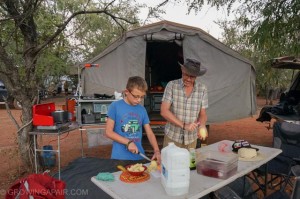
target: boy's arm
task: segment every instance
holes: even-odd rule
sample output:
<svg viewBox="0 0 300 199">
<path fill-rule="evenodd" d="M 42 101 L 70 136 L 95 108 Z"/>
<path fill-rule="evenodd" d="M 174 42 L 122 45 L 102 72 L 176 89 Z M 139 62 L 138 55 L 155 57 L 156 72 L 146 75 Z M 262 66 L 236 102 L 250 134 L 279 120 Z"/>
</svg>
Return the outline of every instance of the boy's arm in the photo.
<svg viewBox="0 0 300 199">
<path fill-rule="evenodd" d="M 106 127 L 105 132 L 106 136 L 111 139 L 122 144 L 126 145 L 129 151 L 131 151 L 133 153 L 138 153 L 138 149 L 134 142 L 133 142 L 127 138 L 124 137 L 113 131 L 115 122 L 112 119 L 108 118 L 106 123 Z"/>
<path fill-rule="evenodd" d="M 154 156 L 152 157 L 152 161 L 155 157 L 156 158 L 158 163 L 160 164 L 161 160 L 160 149 L 159 149 L 156 137 L 151 128 L 149 124 L 145 124 L 144 127 L 147 137 L 154 151 Z"/>
</svg>

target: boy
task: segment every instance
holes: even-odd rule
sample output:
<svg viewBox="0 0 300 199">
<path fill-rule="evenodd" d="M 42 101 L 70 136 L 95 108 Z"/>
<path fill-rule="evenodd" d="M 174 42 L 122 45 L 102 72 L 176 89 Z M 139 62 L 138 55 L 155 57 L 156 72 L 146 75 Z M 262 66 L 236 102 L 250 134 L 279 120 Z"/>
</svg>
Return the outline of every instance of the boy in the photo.
<svg viewBox="0 0 300 199">
<path fill-rule="evenodd" d="M 149 118 L 147 114 L 146 109 L 139 103 L 144 99 L 147 89 L 147 85 L 146 81 L 142 78 L 138 76 L 134 76 L 129 78 L 124 93 L 124 99 L 114 102 L 109 106 L 107 123 L 106 124 L 106 136 L 113 140 L 113 145 L 111 159 L 130 160 L 139 160 L 143 159 L 140 155 L 136 154 L 139 152 L 144 154 L 144 150 L 142 146 L 142 127 L 144 127 L 147 136 L 154 150 L 154 154 L 152 160 L 156 158 L 158 163 L 160 163 L 161 159 L 160 153 L 156 138 L 150 126 L 149 122 Z"/>
</svg>

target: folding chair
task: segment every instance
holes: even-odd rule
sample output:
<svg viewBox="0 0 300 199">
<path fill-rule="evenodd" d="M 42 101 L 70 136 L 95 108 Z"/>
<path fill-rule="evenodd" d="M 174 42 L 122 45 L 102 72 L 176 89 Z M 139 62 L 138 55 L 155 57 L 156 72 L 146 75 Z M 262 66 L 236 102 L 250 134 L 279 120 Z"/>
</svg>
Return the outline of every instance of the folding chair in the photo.
<svg viewBox="0 0 300 199">
<path fill-rule="evenodd" d="M 254 183 L 258 185 L 258 188 L 254 192 L 261 190 L 266 194 L 266 189 L 274 189 L 279 185 L 281 189 L 283 184 L 285 186 L 288 184 L 292 186 L 290 179 L 293 175 L 291 172 L 291 167 L 297 164 L 300 164 L 300 125 L 284 122 L 275 122 L 273 128 L 273 147 L 282 149 L 282 153 L 272 160 L 265 165 L 259 168 L 252 172 L 252 175 L 247 175 Z M 262 179 L 265 175 L 265 171 L 267 171 L 271 179 Z"/>
<path fill-rule="evenodd" d="M 259 197 L 255 194 L 250 194 L 250 195 L 248 194 L 253 192 L 250 182 L 249 181 L 249 180 L 244 177 L 242 177 L 237 179 L 228 185 L 219 189 L 213 193 L 213 199 L 242 199 L 240 198 L 247 199 L 256 199 Z"/>
<path fill-rule="evenodd" d="M 291 172 L 295 177 L 295 181 L 293 186 L 293 190 L 291 196 L 285 191 L 286 185 L 281 187 L 281 189 L 274 192 L 268 196 L 263 199 L 299 199 L 300 197 L 300 165 L 296 165 L 292 167 L 291 168 Z M 241 197 L 234 191 L 229 187 L 227 186 L 224 187 L 214 192 L 214 195 L 216 199 L 241 199 Z"/>
<path fill-rule="evenodd" d="M 273 135 L 274 143 L 273 142 L 274 147 L 282 149 L 282 153 L 272 161 L 270 163 L 268 166 L 268 171 L 273 178 L 271 178 L 270 183 L 274 182 L 274 180 L 280 178 L 278 185 L 282 186 L 282 183 L 287 183 L 291 184 L 289 180 L 290 176 L 294 174 L 291 173 L 291 168 L 292 166 L 300 163 L 300 125 L 286 122 L 276 122 L 274 125 Z"/>
<path fill-rule="evenodd" d="M 291 172 L 295 177 L 295 181 L 293 187 L 292 195 L 290 196 L 285 190 L 286 187 L 284 186 L 279 190 L 274 192 L 265 198 L 266 199 L 299 199 L 300 197 L 300 165 L 296 165 L 291 168 Z"/>
</svg>

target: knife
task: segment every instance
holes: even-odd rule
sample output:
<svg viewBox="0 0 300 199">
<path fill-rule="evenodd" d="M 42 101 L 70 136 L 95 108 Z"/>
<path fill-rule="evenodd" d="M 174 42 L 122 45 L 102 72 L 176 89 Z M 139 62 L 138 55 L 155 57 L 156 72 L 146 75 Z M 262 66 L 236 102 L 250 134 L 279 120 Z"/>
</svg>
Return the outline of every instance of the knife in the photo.
<svg viewBox="0 0 300 199">
<path fill-rule="evenodd" d="M 149 158 L 145 155 L 139 152 L 137 153 L 145 159 L 151 162 L 151 159 Z"/>
</svg>

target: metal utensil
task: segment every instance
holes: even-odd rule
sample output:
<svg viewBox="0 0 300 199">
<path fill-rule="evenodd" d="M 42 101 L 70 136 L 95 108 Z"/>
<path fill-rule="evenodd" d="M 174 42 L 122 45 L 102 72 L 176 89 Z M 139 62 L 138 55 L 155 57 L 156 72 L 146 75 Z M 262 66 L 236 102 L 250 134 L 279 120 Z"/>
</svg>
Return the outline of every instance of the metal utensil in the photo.
<svg viewBox="0 0 300 199">
<path fill-rule="evenodd" d="M 149 158 L 145 155 L 139 152 L 137 153 L 145 159 L 151 162 L 151 159 Z"/>
</svg>

